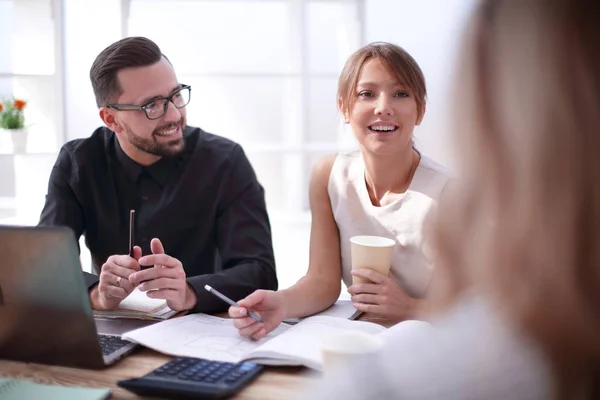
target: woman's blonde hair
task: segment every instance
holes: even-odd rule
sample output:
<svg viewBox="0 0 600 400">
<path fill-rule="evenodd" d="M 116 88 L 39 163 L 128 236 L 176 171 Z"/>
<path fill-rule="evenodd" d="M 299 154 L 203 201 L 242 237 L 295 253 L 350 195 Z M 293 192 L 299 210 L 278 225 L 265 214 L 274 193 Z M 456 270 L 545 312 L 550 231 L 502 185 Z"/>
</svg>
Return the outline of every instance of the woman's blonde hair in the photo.
<svg viewBox="0 0 600 400">
<path fill-rule="evenodd" d="M 425 110 L 426 96 L 427 96 L 425 80 L 423 73 L 415 59 L 405 50 L 399 46 L 385 42 L 373 42 L 362 47 L 352 54 L 346 62 L 338 80 L 338 89 L 337 94 L 339 102 L 340 110 L 343 114 L 348 114 L 356 101 L 357 97 L 356 90 L 360 76 L 365 63 L 371 59 L 379 59 L 390 73 L 397 78 L 399 82 L 412 91 L 416 101 L 418 114 L 417 123 L 421 123 Z"/>
<path fill-rule="evenodd" d="M 472 285 L 488 295 L 512 323 L 540 344 L 555 369 L 558 395 L 563 398 L 592 398 L 600 395 L 598 385 L 600 358 L 600 2 L 596 0 L 486 0 L 474 15 L 465 36 L 461 63 L 454 93 L 460 96 L 456 104 L 456 141 L 459 145 L 460 178 L 440 203 L 435 240 L 439 256 L 433 296 L 450 305 L 465 287 Z"/>
</svg>

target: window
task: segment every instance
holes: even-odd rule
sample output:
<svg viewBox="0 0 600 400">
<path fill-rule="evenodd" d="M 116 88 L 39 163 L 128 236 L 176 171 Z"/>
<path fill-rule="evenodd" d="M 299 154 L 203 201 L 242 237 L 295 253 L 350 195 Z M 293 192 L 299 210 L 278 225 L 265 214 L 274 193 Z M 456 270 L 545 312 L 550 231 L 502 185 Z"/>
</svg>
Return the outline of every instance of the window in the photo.
<svg viewBox="0 0 600 400">
<path fill-rule="evenodd" d="M 0 98 L 14 97 L 25 99 L 28 103 L 25 113 L 29 133 L 28 152 L 53 152 L 57 150 L 57 143 L 62 143 L 63 110 L 62 87 L 61 26 L 62 0 L 0 0 L 0 74 Z M 0 138 L 0 152 L 8 152 L 12 151 L 8 136 Z"/>
<path fill-rule="evenodd" d="M 322 155 L 336 152 L 353 141 L 344 137 L 350 134 L 343 130 L 336 108 L 337 78 L 345 60 L 361 43 L 360 0 L 319 1 L 313 0 L 223 0 L 201 1 L 179 0 L 128 0 L 123 3 L 125 34 L 146 36 L 158 43 L 174 65 L 180 81 L 193 86 L 193 98 L 188 107 L 188 123 L 239 142 L 247 153 L 265 190 L 270 214 L 275 221 L 305 219 L 308 212 L 308 178 L 313 163 Z"/>
</svg>

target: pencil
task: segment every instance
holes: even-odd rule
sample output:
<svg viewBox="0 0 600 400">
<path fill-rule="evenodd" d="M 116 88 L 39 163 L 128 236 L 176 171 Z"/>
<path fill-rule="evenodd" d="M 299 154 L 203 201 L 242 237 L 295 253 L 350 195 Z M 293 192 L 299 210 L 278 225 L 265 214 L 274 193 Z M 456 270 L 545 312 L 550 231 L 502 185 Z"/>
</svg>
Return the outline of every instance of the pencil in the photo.
<svg viewBox="0 0 600 400">
<path fill-rule="evenodd" d="M 239 305 L 231 299 L 221 293 L 215 289 L 208 285 L 205 285 L 204 288 L 209 292 L 224 301 L 230 305 L 235 307 L 239 307 Z M 264 322 L 262 318 L 252 312 L 252 311 L 248 310 L 248 315 L 252 318 L 258 322 Z"/>
</svg>

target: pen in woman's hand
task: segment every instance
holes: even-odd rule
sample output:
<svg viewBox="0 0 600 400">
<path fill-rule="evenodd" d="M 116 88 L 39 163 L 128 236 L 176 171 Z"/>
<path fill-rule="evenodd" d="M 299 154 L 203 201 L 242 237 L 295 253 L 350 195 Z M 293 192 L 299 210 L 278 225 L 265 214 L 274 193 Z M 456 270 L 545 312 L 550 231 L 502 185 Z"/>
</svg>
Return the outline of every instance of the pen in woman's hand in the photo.
<svg viewBox="0 0 600 400">
<path fill-rule="evenodd" d="M 204 288 L 209 292 L 227 303 L 232 306 L 236 307 L 240 307 L 238 304 L 231 299 L 221 293 L 215 289 L 208 285 L 205 285 Z M 248 310 L 248 316 L 249 316 L 258 322 L 264 322 L 262 318 L 261 318 L 250 310 Z"/>
</svg>

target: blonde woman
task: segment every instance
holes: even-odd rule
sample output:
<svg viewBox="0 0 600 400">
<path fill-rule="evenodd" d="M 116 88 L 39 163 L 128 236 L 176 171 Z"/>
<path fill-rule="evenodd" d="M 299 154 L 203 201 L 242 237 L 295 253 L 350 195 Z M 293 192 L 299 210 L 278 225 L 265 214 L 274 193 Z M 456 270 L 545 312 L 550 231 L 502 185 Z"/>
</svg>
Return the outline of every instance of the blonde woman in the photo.
<svg viewBox="0 0 600 400">
<path fill-rule="evenodd" d="M 430 334 L 401 338 L 390 331 L 387 351 L 369 365 L 348 365 L 338 372 L 344 384 L 331 380 L 319 392 L 314 398 L 499 399 L 599 399 L 600 395 L 600 29 L 600 4 L 594 0 L 487 0 L 471 19 L 455 93 L 461 96 L 457 109 L 456 143 L 460 144 L 461 183 L 440 202 L 436 246 L 439 257 L 432 294 L 447 307 L 445 312 L 434 321 Z"/>
<path fill-rule="evenodd" d="M 339 109 L 355 135 L 360 147 L 359 151 L 326 157 L 314 168 L 310 185 L 310 201 L 312 220 L 308 273 L 293 286 L 279 292 L 259 290 L 239 302 L 240 308 L 230 308 L 229 313 L 241 335 L 259 339 L 279 325 L 284 318 L 303 317 L 325 309 L 335 302 L 340 293 L 342 279 L 349 288 L 354 306 L 359 310 L 397 321 L 414 316 L 422 306 L 431 277 L 431 262 L 423 238 L 423 220 L 438 198 L 447 180 L 445 169 L 413 148 L 413 130 L 423 119 L 426 107 L 426 87 L 422 71 L 414 59 L 403 49 L 390 43 L 372 43 L 360 49 L 349 58 L 340 76 L 338 88 Z M 351 272 L 349 238 L 356 235 L 374 235 L 388 237 L 396 241 L 390 276 L 369 270 Z M 247 307 L 257 311 L 266 322 L 260 323 L 247 316 Z M 364 277 L 369 283 L 352 285 L 352 276 Z"/>
</svg>

